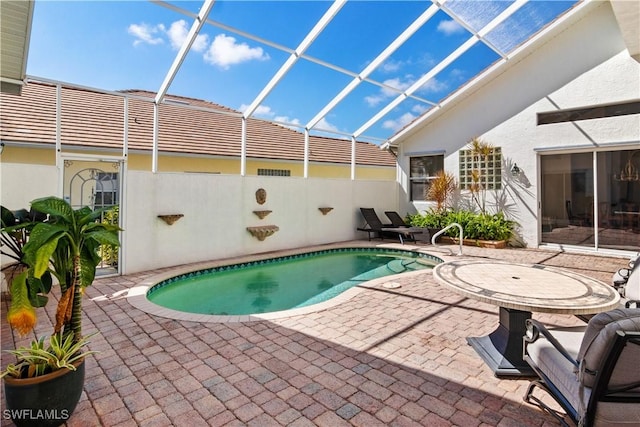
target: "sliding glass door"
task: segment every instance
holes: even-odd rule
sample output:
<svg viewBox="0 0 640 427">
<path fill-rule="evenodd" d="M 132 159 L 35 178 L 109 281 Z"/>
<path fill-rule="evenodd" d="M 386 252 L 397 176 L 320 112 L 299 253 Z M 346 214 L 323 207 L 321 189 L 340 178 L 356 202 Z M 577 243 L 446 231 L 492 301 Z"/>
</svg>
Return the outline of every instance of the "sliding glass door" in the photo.
<svg viewBox="0 0 640 427">
<path fill-rule="evenodd" d="M 554 244 L 635 251 L 640 250 L 640 180 L 638 174 L 638 163 L 640 163 L 640 150 L 611 151 L 542 155 L 540 160 L 541 170 L 541 210 L 542 242 Z"/>
</svg>

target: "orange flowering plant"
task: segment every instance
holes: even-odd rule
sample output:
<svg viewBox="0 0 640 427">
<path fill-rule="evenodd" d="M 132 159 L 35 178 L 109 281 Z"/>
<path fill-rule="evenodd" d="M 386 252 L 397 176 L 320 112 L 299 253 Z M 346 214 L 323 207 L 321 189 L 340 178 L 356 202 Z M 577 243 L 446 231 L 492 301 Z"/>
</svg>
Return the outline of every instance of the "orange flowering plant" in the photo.
<svg viewBox="0 0 640 427">
<path fill-rule="evenodd" d="M 48 272 L 37 279 L 29 272 L 24 249 L 32 230 L 38 222 L 46 221 L 46 215 L 33 210 L 29 211 L 23 209 L 12 211 L 0 205 L 1 215 L 0 251 L 9 261 L 2 269 L 12 297 L 12 301 L 8 315 L 9 324 L 21 335 L 25 335 L 31 331 L 35 325 L 36 321 L 35 307 L 41 307 L 47 304 L 48 299 L 46 295 L 50 291 L 52 282 L 51 274 Z"/>
</svg>

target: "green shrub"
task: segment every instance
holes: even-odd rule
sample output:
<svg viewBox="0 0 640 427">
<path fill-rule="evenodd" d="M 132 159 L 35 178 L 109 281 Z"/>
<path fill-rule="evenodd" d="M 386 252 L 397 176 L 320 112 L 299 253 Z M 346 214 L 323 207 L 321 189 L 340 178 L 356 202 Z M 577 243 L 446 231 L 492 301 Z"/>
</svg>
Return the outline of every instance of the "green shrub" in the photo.
<svg viewBox="0 0 640 427">
<path fill-rule="evenodd" d="M 411 226 L 427 228 L 443 228 L 446 224 L 446 211 L 440 212 L 431 209 L 428 213 L 422 214 L 408 215 L 408 222 Z"/>
<path fill-rule="evenodd" d="M 118 263 L 119 249 L 117 246 L 105 245 L 100 245 L 100 255 L 104 264 L 110 266 L 115 267 Z M 118 225 L 119 221 L 119 206 L 115 205 L 110 209 L 104 212 L 103 217 L 101 222 L 104 224 Z"/>
<path fill-rule="evenodd" d="M 510 220 L 505 219 L 503 213 L 498 213 L 496 214 L 479 214 L 471 221 L 465 229 L 465 236 L 472 239 L 493 240 L 509 240 L 513 234 L 515 222 Z"/>
<path fill-rule="evenodd" d="M 516 222 L 506 219 L 502 213 L 493 214 L 481 213 L 476 213 L 469 211 L 457 211 L 437 212 L 432 210 L 424 214 L 409 215 L 409 221 L 411 225 L 416 227 L 443 228 L 452 223 L 457 223 L 462 226 L 464 234 L 464 238 L 486 240 L 509 240 L 513 233 Z M 457 227 L 453 227 L 445 233 L 451 237 L 458 237 L 459 231 Z"/>
</svg>

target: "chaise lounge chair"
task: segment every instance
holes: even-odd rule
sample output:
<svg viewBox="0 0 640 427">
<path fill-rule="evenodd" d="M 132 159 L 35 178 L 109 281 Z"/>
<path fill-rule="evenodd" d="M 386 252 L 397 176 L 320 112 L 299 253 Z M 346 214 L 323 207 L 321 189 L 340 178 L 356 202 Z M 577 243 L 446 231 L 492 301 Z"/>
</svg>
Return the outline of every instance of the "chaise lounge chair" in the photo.
<svg viewBox="0 0 640 427">
<path fill-rule="evenodd" d="M 431 228 L 413 227 L 405 222 L 403 218 L 395 211 L 385 211 L 385 214 L 389 219 L 394 227 L 410 227 L 414 229 L 420 230 L 423 232 L 416 238 L 429 244 L 431 241 L 431 237 L 441 230 L 441 228 Z M 441 237 L 437 237 L 437 241 L 439 241 Z"/>
<path fill-rule="evenodd" d="M 394 227 L 393 224 L 383 224 L 373 208 L 360 208 L 362 214 L 366 222 L 365 226 L 357 228 L 358 231 L 366 231 L 370 242 L 372 233 L 376 233 L 381 240 L 384 240 L 385 234 L 397 236 L 403 245 L 405 240 L 415 241 L 415 234 L 419 234 L 423 232 L 422 228 L 408 227 Z"/>
<path fill-rule="evenodd" d="M 628 426 L 640 424 L 640 369 L 638 365 L 640 358 L 640 309 L 625 308 L 597 314 L 589 322 L 586 327 L 549 329 L 533 319 L 527 320 L 527 333 L 525 337 L 524 358 L 540 378 L 531 382 L 524 397 L 525 401 L 538 405 L 559 419 L 562 425 L 567 425 L 562 414 L 548 406 L 532 393 L 537 386 L 545 391 L 558 402 L 572 422 L 581 426 Z"/>
<path fill-rule="evenodd" d="M 393 227 L 410 227 L 398 213 L 394 211 L 385 211 L 385 215 L 389 218 Z"/>
</svg>

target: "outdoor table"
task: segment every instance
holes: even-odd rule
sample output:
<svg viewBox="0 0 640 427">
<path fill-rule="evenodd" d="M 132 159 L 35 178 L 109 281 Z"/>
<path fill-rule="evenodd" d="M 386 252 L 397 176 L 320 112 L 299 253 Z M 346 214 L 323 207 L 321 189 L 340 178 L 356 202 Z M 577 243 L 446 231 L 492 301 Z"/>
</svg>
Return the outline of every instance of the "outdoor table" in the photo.
<svg viewBox="0 0 640 427">
<path fill-rule="evenodd" d="M 443 263 L 436 266 L 432 273 L 438 282 L 467 297 L 499 306 L 499 326 L 487 336 L 466 338 L 468 342 L 497 376 L 535 376 L 534 372 L 523 359 L 523 337 L 526 332 L 526 320 L 531 318 L 532 312 L 581 315 L 598 313 L 616 308 L 619 304 L 620 297 L 613 287 L 589 277 L 559 268 L 536 264 L 519 264 L 496 260 L 479 260 L 463 259 Z"/>
</svg>

